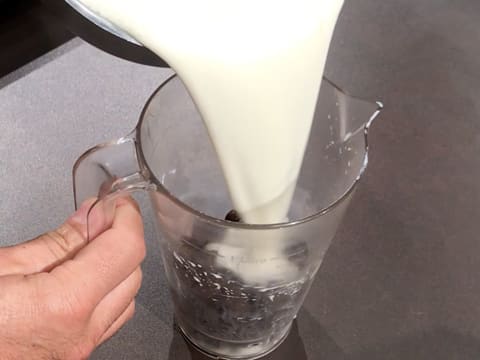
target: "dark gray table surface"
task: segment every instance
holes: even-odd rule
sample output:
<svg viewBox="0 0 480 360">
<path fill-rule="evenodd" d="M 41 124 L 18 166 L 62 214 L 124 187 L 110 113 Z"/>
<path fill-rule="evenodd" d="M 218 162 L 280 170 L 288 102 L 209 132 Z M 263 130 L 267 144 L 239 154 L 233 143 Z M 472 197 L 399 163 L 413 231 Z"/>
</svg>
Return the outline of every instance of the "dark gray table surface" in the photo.
<svg viewBox="0 0 480 360">
<path fill-rule="evenodd" d="M 269 359 L 323 360 L 328 359 L 370 360 L 441 359 L 480 359 L 480 4 L 477 0 L 347 0 L 334 39 L 327 68 L 327 76 L 351 93 L 374 100 L 382 99 L 387 107 L 371 131 L 371 151 L 369 169 L 360 184 L 342 225 L 325 259 L 290 337 Z M 91 145 L 123 135 L 133 127 L 148 96 L 170 72 L 165 70 L 132 64 L 107 55 L 77 39 L 43 58 L 0 81 L 0 245 L 14 244 L 35 236 L 59 224 L 72 210 L 70 169 L 77 156 Z M 119 334 L 95 352 L 93 359 L 144 359 L 175 360 L 204 359 L 188 347 L 172 327 L 172 310 L 154 234 L 149 207 L 143 203 L 148 253 L 144 266 L 145 278 L 139 297 L 136 316 Z"/>
</svg>

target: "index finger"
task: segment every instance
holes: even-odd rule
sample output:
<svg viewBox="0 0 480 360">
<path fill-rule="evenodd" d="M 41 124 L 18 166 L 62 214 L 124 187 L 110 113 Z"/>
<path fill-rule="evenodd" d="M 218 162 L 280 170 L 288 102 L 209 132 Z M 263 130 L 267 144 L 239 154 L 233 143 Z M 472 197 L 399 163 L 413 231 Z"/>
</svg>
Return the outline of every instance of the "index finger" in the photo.
<svg viewBox="0 0 480 360">
<path fill-rule="evenodd" d="M 142 219 L 138 208 L 133 200 L 122 198 L 117 200 L 112 227 L 101 234 L 75 255 L 75 257 L 52 270 L 49 274 L 62 283 L 64 295 L 81 304 L 88 304 L 92 309 L 113 289 L 131 274 L 139 265 L 145 257 L 145 248 Z"/>
</svg>

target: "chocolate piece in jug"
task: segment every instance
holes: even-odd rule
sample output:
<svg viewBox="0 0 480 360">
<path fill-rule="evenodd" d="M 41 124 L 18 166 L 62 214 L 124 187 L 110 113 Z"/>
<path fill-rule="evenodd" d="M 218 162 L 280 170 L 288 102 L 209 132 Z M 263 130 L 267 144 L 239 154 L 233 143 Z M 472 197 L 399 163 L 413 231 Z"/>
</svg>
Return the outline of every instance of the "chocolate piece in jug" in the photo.
<svg viewBox="0 0 480 360">
<path fill-rule="evenodd" d="M 226 214 L 225 220 L 233 222 L 243 222 L 241 218 L 239 213 L 235 210 L 234 209 L 230 211 Z"/>
</svg>

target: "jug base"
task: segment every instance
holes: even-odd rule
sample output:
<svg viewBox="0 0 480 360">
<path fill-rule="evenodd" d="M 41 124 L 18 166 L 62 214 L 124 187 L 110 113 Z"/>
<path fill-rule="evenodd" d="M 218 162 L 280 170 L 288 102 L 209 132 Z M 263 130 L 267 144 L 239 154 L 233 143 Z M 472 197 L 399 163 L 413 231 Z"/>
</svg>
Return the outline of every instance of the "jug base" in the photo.
<svg viewBox="0 0 480 360">
<path fill-rule="evenodd" d="M 207 349 L 198 342 L 193 339 L 184 328 L 175 320 L 175 326 L 186 341 L 196 350 L 208 357 L 217 360 L 254 360 L 262 358 L 276 350 L 285 340 L 289 335 L 292 325 L 288 326 L 279 339 L 272 344 L 266 349 L 262 349 L 256 352 L 250 351 L 243 351 L 237 344 L 235 350 L 229 348 L 230 343 L 225 345 L 225 351 L 220 352 L 214 351 L 211 349 Z M 245 349 L 247 346 L 244 346 Z"/>
</svg>

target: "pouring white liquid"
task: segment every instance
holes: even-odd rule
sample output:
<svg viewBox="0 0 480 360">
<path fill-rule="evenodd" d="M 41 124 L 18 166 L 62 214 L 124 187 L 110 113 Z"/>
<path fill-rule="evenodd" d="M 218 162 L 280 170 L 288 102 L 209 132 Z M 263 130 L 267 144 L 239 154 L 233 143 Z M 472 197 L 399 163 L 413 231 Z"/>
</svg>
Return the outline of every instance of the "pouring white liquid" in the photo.
<svg viewBox="0 0 480 360">
<path fill-rule="evenodd" d="M 87 7 L 117 25 L 169 63 L 188 88 L 202 115 L 220 161 L 235 208 L 246 223 L 267 224 L 286 221 L 309 134 L 320 84 L 332 34 L 343 0 L 175 0 L 81 0 Z M 244 267 L 224 260 L 221 265 L 232 268 L 247 282 L 259 283 L 291 273 L 293 265 L 281 257 L 282 247 L 281 239 L 262 240 L 261 244 L 252 240 L 252 250 L 243 250 L 262 258 L 278 258 L 278 262 L 270 261 Z M 239 248 L 229 247 L 228 235 L 223 243 L 211 245 L 210 249 L 228 258 L 233 254 L 238 256 Z"/>
</svg>

